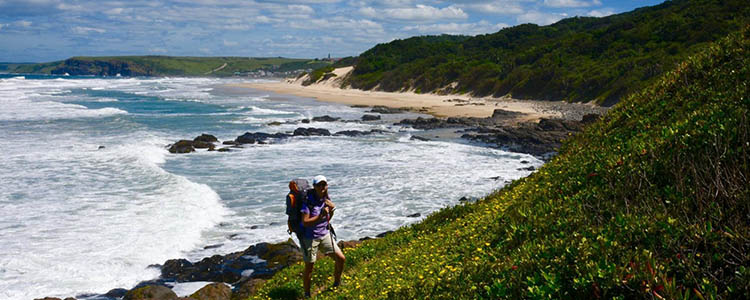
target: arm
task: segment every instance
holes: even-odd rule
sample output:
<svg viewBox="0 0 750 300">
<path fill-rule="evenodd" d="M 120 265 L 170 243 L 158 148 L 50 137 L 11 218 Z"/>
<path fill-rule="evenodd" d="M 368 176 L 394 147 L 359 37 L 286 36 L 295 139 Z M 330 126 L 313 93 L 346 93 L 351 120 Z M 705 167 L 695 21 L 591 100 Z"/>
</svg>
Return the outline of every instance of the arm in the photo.
<svg viewBox="0 0 750 300">
<path fill-rule="evenodd" d="M 328 214 L 328 209 L 324 208 L 319 215 L 318 215 L 314 217 L 310 217 L 310 215 L 305 213 L 302 214 L 302 221 L 304 226 L 307 227 L 311 227 L 324 220 L 324 216 Z"/>
</svg>

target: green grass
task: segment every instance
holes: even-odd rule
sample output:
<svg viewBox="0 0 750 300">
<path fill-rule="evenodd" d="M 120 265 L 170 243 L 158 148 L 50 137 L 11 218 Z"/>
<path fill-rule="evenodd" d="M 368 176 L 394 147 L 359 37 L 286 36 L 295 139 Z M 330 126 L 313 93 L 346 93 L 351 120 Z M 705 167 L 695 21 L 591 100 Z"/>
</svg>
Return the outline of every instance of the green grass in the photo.
<svg viewBox="0 0 750 300">
<path fill-rule="evenodd" d="M 366 241 L 360 247 L 346 250 L 347 261 L 343 286 L 337 290 L 319 293 L 317 299 L 519 299 L 614 299 L 647 298 L 686 299 L 750 299 L 750 118 L 750 26 L 690 56 L 674 70 L 656 79 L 652 85 L 619 103 L 601 120 L 565 142 L 559 154 L 530 176 L 519 180 L 475 203 L 460 205 L 436 212 L 420 223 L 405 227 L 382 239 Z M 302 264 L 282 270 L 266 283 L 254 297 L 260 299 L 292 299 L 302 294 Z M 332 283 L 333 263 L 329 258 L 316 263 L 313 287 L 326 287 Z"/>
</svg>

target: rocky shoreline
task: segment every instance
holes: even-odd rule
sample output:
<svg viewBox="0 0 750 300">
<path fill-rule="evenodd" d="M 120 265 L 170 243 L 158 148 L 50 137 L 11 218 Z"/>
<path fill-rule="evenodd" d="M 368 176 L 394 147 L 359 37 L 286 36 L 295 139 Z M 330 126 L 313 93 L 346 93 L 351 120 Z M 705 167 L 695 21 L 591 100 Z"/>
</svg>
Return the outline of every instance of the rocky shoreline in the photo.
<svg viewBox="0 0 750 300">
<path fill-rule="evenodd" d="M 224 255 L 214 255 L 193 263 L 183 258 L 168 260 L 161 264 L 148 266 L 160 269 L 161 275 L 158 279 L 141 282 L 131 289 L 117 288 L 101 295 L 79 295 L 78 298 L 97 299 L 123 299 L 127 300 L 152 299 L 246 299 L 255 289 L 279 270 L 302 261 L 300 248 L 290 239 L 280 243 L 260 243 L 249 247 L 245 250 Z M 522 121 L 524 113 L 495 109 L 491 117 L 484 118 L 468 117 L 402 119 L 391 124 L 424 130 L 419 133 L 412 133 L 412 140 L 429 141 L 434 139 L 459 138 L 480 143 L 486 146 L 535 155 L 543 159 L 549 158 L 560 145 L 563 139 L 582 130 L 587 125 L 598 119 L 599 115 L 591 111 L 560 113 L 564 118 L 551 119 L 543 118 L 537 121 Z M 247 132 L 231 140 L 221 142 L 213 135 L 203 134 L 191 140 L 181 140 L 167 146 L 169 152 L 177 154 L 191 153 L 199 149 L 221 152 L 229 152 L 247 145 L 261 145 L 277 143 L 289 138 L 300 136 L 360 136 L 376 134 L 394 134 L 398 132 L 376 129 L 368 131 L 346 130 L 333 133 L 326 129 L 301 126 L 292 131 L 275 133 Z M 359 120 L 344 120 L 328 116 L 320 116 L 305 120 L 267 124 L 273 126 L 285 124 L 308 124 L 312 122 L 359 122 L 366 123 L 377 122 L 384 123 L 383 116 L 403 113 L 408 110 L 378 106 L 372 108 Z M 174 284 L 187 282 L 207 282 L 205 286 L 186 298 L 179 298 L 171 289 Z M 370 236 L 359 240 L 338 242 L 341 249 L 355 247 Z M 48 297 L 38 299 L 55 300 L 61 299 Z M 419 213 L 409 217 L 420 217 Z M 471 200 L 463 198 L 459 202 Z M 386 236 L 387 232 L 376 237 Z"/>
</svg>

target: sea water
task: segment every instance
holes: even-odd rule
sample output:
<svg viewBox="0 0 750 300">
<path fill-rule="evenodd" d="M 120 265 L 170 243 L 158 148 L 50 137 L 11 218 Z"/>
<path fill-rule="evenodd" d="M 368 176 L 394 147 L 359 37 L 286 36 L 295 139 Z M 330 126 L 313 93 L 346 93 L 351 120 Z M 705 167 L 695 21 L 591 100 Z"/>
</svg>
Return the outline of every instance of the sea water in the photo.
<svg viewBox="0 0 750 300">
<path fill-rule="evenodd" d="M 329 194 L 338 207 L 334 221 L 340 241 L 371 236 L 412 223 L 441 208 L 457 204 L 460 197 L 482 197 L 507 182 L 530 174 L 520 168 L 543 164 L 534 157 L 464 143 L 411 141 L 414 130 L 387 122 L 315 122 L 301 125 L 298 121 L 323 114 L 354 121 L 366 114 L 366 109 L 228 86 L 243 80 L 198 78 L 117 78 L 0 75 L 0 257 L 0 299 L 28 299 L 46 296 L 64 297 L 105 292 L 114 288 L 131 288 L 140 281 L 159 277 L 159 269 L 148 266 L 174 258 L 197 260 L 207 256 L 240 251 L 257 242 L 279 242 L 287 239 L 284 199 L 289 179 L 323 174 L 329 178 Z M 205 133 L 216 135 L 221 141 L 230 140 L 246 132 L 289 132 L 298 127 L 324 128 L 331 131 L 380 129 L 387 133 L 356 137 L 295 137 L 267 145 L 250 145 L 227 152 L 200 151 L 188 154 L 169 154 L 165 145 Z M 407 217 L 418 212 L 421 218 Z M 408 113 L 397 117 L 416 117 Z M 270 122 L 285 123 L 273 127 Z"/>
</svg>

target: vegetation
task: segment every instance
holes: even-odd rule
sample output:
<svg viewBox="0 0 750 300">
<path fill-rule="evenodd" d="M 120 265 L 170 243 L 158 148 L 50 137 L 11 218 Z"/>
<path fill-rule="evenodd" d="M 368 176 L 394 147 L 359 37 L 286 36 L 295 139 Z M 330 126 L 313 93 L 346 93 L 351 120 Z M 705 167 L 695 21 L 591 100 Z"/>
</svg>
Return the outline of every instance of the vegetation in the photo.
<svg viewBox="0 0 750 300">
<path fill-rule="evenodd" d="M 662 4 L 604 18 L 574 17 L 543 27 L 527 24 L 505 29 L 496 33 L 471 37 L 437 36 L 415 37 L 378 45 L 360 55 L 348 83 L 353 87 L 368 90 L 376 87 L 386 91 L 414 90 L 442 93 L 471 93 L 478 96 L 501 96 L 509 94 L 517 98 L 548 100 L 589 101 L 610 105 L 639 90 L 706 44 L 737 30 L 750 21 L 750 7 L 745 0 L 673 0 Z"/>
<path fill-rule="evenodd" d="M 601 120 L 565 142 L 559 154 L 529 177 L 517 181 L 477 202 L 444 209 L 426 218 L 423 222 L 402 228 L 384 238 L 366 241 L 359 247 L 345 250 L 347 262 L 343 285 L 336 290 L 321 292 L 316 299 L 427 299 L 480 298 L 589 299 L 593 298 L 750 299 L 750 75 L 750 26 L 689 57 L 674 70 L 659 77 L 647 88 L 620 102 Z M 302 295 L 300 263 L 279 272 L 261 288 L 256 298 L 294 298 Z M 326 259 L 317 263 L 312 286 L 325 287 L 332 283 L 333 262 Z"/>
<path fill-rule="evenodd" d="M 317 82 L 321 80 L 322 79 L 327 79 L 336 76 L 334 73 L 330 73 L 334 70 L 334 67 L 331 65 L 325 67 L 317 69 L 309 73 L 309 77 L 302 84 L 306 86 Z"/>
<path fill-rule="evenodd" d="M 119 56 L 115 57 L 75 57 L 62 61 L 38 64 L 19 65 L 9 71 L 19 73 L 61 74 L 68 73 L 72 75 L 103 75 L 112 76 L 119 74 L 126 76 L 231 76 L 237 73 L 244 73 L 261 70 L 277 72 L 284 72 L 305 69 L 314 69 L 331 64 L 328 62 L 305 59 L 273 58 L 221 57 L 180 57 L 158 56 Z"/>
</svg>

